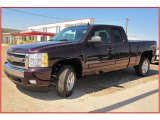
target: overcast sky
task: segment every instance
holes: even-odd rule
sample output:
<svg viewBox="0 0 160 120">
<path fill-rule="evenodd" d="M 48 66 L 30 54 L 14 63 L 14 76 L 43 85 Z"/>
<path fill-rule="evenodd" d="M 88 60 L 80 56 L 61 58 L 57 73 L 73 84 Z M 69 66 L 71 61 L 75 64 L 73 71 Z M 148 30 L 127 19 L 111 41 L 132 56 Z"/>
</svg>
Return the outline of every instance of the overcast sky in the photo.
<svg viewBox="0 0 160 120">
<path fill-rule="evenodd" d="M 13 8 L 14 10 L 8 9 L 3 7 L 2 12 L 2 27 L 5 28 L 10 28 L 17 29 L 26 30 L 28 26 L 44 24 L 72 20 L 87 18 L 95 18 L 96 22 L 94 23 L 106 24 L 110 24 L 123 26 L 125 29 L 125 20 L 128 16 L 130 18 L 129 23 L 128 30 L 128 34 L 132 36 L 135 36 L 135 38 L 143 40 L 158 40 L 158 9 L 156 8 Z M 28 14 L 24 13 L 23 12 L 28 12 L 34 14 Z M 35 14 L 40 14 L 40 16 L 32 15 Z M 17 9 L 18 11 L 13 11 Z M 22 12 L 17 12 L 21 10 Z"/>
</svg>

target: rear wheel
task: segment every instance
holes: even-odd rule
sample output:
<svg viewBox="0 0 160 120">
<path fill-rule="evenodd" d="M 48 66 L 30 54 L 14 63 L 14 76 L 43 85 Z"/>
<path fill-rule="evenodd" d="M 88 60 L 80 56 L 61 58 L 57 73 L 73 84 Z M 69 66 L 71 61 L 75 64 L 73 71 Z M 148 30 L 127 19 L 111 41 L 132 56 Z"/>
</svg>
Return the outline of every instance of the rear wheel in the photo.
<svg viewBox="0 0 160 120">
<path fill-rule="evenodd" d="M 148 59 L 149 58 L 143 57 L 142 57 L 140 61 L 139 65 L 138 65 L 134 67 L 135 71 L 138 76 L 144 76 L 148 75 L 148 72 L 150 67 L 150 63 Z"/>
<path fill-rule="evenodd" d="M 69 65 L 63 65 L 58 74 L 58 79 L 56 85 L 56 90 L 57 94 L 64 97 L 68 97 L 69 96 L 73 93 L 76 80 L 76 75 L 75 71 L 73 67 Z"/>
</svg>

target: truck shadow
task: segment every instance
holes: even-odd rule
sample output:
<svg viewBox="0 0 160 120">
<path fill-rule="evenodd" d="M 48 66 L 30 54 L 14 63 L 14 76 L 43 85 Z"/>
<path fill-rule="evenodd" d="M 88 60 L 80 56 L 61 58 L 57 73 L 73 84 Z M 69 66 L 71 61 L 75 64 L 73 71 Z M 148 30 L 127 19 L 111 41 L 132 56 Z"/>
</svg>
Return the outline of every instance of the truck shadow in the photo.
<svg viewBox="0 0 160 120">
<path fill-rule="evenodd" d="M 92 112 L 109 112 L 116 109 L 120 108 L 124 106 L 132 103 L 139 100 L 149 96 L 153 94 L 158 93 L 159 90 L 157 89 L 150 91 L 146 93 L 139 95 L 129 99 L 116 103 L 106 107 L 94 110 L 95 111 L 89 111 Z"/>
<path fill-rule="evenodd" d="M 23 89 L 21 87 L 17 86 L 18 89 L 23 93 L 34 98 L 48 101 L 55 100 L 71 99 L 75 99 L 83 96 L 84 95 L 89 94 L 96 93 L 105 89 L 113 88 L 114 87 L 116 89 L 124 89 L 124 86 L 120 85 L 126 83 L 127 83 L 138 80 L 142 77 L 137 76 L 132 68 L 128 68 L 122 70 L 110 72 L 99 75 L 97 75 L 87 76 L 78 80 L 76 85 L 74 93 L 69 97 L 68 98 L 64 98 L 57 95 L 55 90 L 54 87 L 50 87 L 48 92 L 34 92 Z M 158 75 L 158 70 L 155 70 L 151 69 L 148 76 Z M 114 91 L 113 89 L 111 93 Z M 106 94 L 108 93 L 104 93 L 102 94 Z M 149 78 L 148 80 L 150 80 Z"/>
</svg>

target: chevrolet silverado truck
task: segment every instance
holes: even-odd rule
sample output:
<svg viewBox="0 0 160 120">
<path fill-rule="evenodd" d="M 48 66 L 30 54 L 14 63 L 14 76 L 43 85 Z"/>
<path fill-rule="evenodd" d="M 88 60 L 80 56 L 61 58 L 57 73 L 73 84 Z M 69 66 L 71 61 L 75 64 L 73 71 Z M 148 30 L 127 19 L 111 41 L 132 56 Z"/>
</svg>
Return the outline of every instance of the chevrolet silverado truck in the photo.
<svg viewBox="0 0 160 120">
<path fill-rule="evenodd" d="M 145 40 L 137 41 L 128 41 L 126 34 L 124 30 L 121 26 L 88 24 L 89 25 L 84 25 L 72 26 L 64 29 L 57 34 L 48 41 L 46 42 L 41 42 L 19 45 L 9 47 L 7 51 L 7 60 L 4 65 L 4 70 L 6 74 L 12 81 L 18 85 L 22 86 L 31 90 L 41 88 L 47 88 L 51 85 L 55 85 L 55 89 L 58 95 L 65 97 L 69 96 L 73 93 L 75 86 L 76 80 L 83 76 L 118 70 L 130 67 L 134 67 L 136 74 L 140 76 L 145 76 L 149 73 L 150 64 L 155 58 L 157 48 L 156 41 L 143 41 Z"/>
</svg>

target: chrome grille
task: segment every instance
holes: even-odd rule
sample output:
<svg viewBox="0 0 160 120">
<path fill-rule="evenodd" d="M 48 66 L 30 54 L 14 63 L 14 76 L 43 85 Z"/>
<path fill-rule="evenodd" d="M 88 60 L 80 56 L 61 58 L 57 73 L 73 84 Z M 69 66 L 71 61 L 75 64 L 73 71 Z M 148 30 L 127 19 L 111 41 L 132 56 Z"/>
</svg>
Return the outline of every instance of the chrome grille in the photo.
<svg viewBox="0 0 160 120">
<path fill-rule="evenodd" d="M 21 68 L 25 68 L 28 66 L 25 66 L 26 60 L 26 55 L 22 53 L 9 53 L 8 51 L 7 56 L 8 63 L 14 67 Z"/>
</svg>

